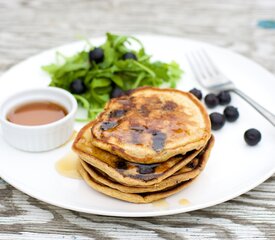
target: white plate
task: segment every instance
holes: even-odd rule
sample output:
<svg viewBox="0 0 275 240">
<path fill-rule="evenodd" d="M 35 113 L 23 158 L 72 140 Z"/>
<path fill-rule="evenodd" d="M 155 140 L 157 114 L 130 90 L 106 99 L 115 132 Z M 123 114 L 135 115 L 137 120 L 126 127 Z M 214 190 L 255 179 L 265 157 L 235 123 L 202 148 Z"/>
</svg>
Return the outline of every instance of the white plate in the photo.
<svg viewBox="0 0 275 240">
<path fill-rule="evenodd" d="M 274 173 L 275 165 L 275 129 L 246 103 L 234 95 L 231 104 L 239 108 L 240 117 L 236 123 L 227 123 L 222 130 L 215 132 L 216 142 L 205 170 L 193 184 L 186 189 L 166 199 L 167 205 L 143 204 L 139 205 L 125 202 L 108 197 L 91 189 L 81 180 L 67 178 L 60 175 L 55 169 L 55 162 L 69 152 L 71 143 L 53 151 L 37 154 L 22 152 L 14 149 L 5 143 L 0 132 L 0 174 L 2 178 L 15 187 L 31 196 L 51 204 L 65 208 L 83 212 L 103 215 L 136 217 L 165 215 L 179 213 L 208 207 L 228 200 L 248 191 L 264 181 Z M 176 60 L 185 71 L 184 77 L 178 85 L 179 89 L 188 90 L 195 86 L 201 88 L 194 80 L 184 56 L 185 52 L 204 47 L 207 50 L 215 62 L 225 74 L 235 82 L 238 87 L 274 113 L 275 111 L 275 80 L 274 76 L 257 64 L 233 52 L 203 43 L 184 39 L 155 36 L 139 36 L 149 53 L 153 54 L 154 58 L 165 61 Z M 47 74 L 42 71 L 40 67 L 54 61 L 56 49 L 52 49 L 30 58 L 10 69 L 0 80 L 0 103 L 9 95 L 19 90 L 45 86 L 49 83 L 50 79 Z M 255 147 L 248 147 L 243 140 L 243 134 L 245 130 L 252 127 L 259 129 L 262 134 L 262 141 Z M 66 55 L 70 55 L 82 49 L 84 43 L 78 42 L 57 49 Z M 190 204 L 183 205 L 179 204 L 180 199 L 187 199 Z M 97 45 L 105 39 L 101 38 L 91 41 Z M 218 107 L 214 111 L 223 111 L 223 107 Z M 77 130 L 82 126 L 76 125 Z"/>
</svg>

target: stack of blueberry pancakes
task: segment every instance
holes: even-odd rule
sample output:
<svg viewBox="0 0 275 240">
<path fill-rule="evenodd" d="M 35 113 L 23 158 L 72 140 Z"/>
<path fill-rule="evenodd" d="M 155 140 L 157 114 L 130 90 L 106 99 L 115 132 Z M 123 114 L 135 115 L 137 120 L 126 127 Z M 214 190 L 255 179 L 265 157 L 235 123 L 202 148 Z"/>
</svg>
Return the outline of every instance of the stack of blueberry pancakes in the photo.
<svg viewBox="0 0 275 240">
<path fill-rule="evenodd" d="M 78 155 L 80 160 L 79 171 L 83 178 L 93 189 L 115 198 L 135 203 L 149 203 L 169 196 L 188 186 L 200 173 L 204 168 L 215 140 L 211 134 L 211 127 L 208 115 L 203 105 L 192 94 L 172 89 L 163 89 L 148 87 L 144 87 L 134 90 L 129 94 L 109 101 L 106 105 L 103 112 L 94 120 L 82 128 L 74 142 L 73 149 Z"/>
</svg>

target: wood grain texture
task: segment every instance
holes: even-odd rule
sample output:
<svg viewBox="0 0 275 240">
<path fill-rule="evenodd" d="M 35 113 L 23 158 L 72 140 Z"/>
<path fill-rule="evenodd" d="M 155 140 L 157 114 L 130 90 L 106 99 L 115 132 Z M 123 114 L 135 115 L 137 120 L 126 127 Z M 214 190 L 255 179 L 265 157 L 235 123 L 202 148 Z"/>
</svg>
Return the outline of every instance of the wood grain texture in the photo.
<svg viewBox="0 0 275 240">
<path fill-rule="evenodd" d="M 258 19 L 275 19 L 275 0 L 230 0 L 226 1 L 212 0 L 158 0 L 152 1 L 146 0 L 67 0 L 60 1 L 50 0 L 0 0 L 0 75 L 13 65 L 26 58 L 43 50 L 73 41 L 79 36 L 93 37 L 102 35 L 107 31 L 122 33 L 143 33 L 172 35 L 197 39 L 231 49 L 247 56 L 258 62 L 275 74 L 275 30 L 260 29 L 256 25 Z M 0 239 L 109 239 L 253 239 L 275 239 L 275 175 L 267 181 L 251 191 L 223 204 L 197 211 L 170 216 L 151 218 L 122 218 L 98 216 L 80 213 L 63 209 L 41 202 L 22 193 L 0 179 Z"/>
</svg>

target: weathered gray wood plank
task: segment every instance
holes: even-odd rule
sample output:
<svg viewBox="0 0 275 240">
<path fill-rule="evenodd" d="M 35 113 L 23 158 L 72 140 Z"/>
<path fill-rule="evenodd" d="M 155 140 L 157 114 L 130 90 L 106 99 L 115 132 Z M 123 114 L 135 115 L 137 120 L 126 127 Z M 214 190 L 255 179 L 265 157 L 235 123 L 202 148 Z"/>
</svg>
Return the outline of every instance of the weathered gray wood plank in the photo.
<svg viewBox="0 0 275 240">
<path fill-rule="evenodd" d="M 243 1 L 233 0 L 228 1 L 210 0 L 160 0 L 154 1 L 138 0 L 110 0 L 106 1 L 94 0 L 66 0 L 62 1 L 46 0 L 35 1 L 31 0 L 0 0 L 0 74 L 13 65 L 26 58 L 43 50 L 70 42 L 75 41 L 78 35 L 89 37 L 99 36 L 108 31 L 123 33 L 147 33 L 173 35 L 197 39 L 228 48 L 234 50 L 255 60 L 275 74 L 275 31 L 262 29 L 256 27 L 257 19 L 275 19 L 275 2 L 271 0 L 247 0 Z M 15 189 L 0 179 L 0 239 L 131 239 L 275 239 L 275 175 L 268 180 L 253 190 L 228 202 L 202 210 L 177 215 L 154 218 L 140 218 L 132 219 L 98 216 L 74 212 L 55 207 L 36 200 Z"/>
</svg>

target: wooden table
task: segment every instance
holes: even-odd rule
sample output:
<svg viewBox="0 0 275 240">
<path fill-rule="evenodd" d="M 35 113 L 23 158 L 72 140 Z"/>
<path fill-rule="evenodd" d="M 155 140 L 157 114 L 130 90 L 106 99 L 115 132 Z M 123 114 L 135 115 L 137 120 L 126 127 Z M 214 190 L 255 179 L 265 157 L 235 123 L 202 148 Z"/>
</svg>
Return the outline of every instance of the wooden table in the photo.
<svg viewBox="0 0 275 240">
<path fill-rule="evenodd" d="M 26 58 L 43 50 L 74 41 L 79 36 L 93 37 L 102 35 L 107 31 L 122 33 L 147 33 L 171 35 L 196 39 L 218 45 L 241 53 L 261 64 L 275 74 L 275 30 L 258 28 L 257 23 L 258 19 L 275 19 L 275 0 L 249 0 L 245 1 L 233 0 L 222 1 L 216 0 L 164 0 L 152 1 L 146 0 L 70 0 L 59 1 L 51 0 L 0 0 L 0 75 L 13 65 Z M 275 239 L 275 174 L 270 179 L 251 191 L 223 204 L 197 211 L 170 216 L 150 218 L 128 218 L 106 217 L 80 213 L 59 208 L 39 201 L 15 189 L 0 179 L 0 239 L 97 239 L 248 239 Z"/>
</svg>

